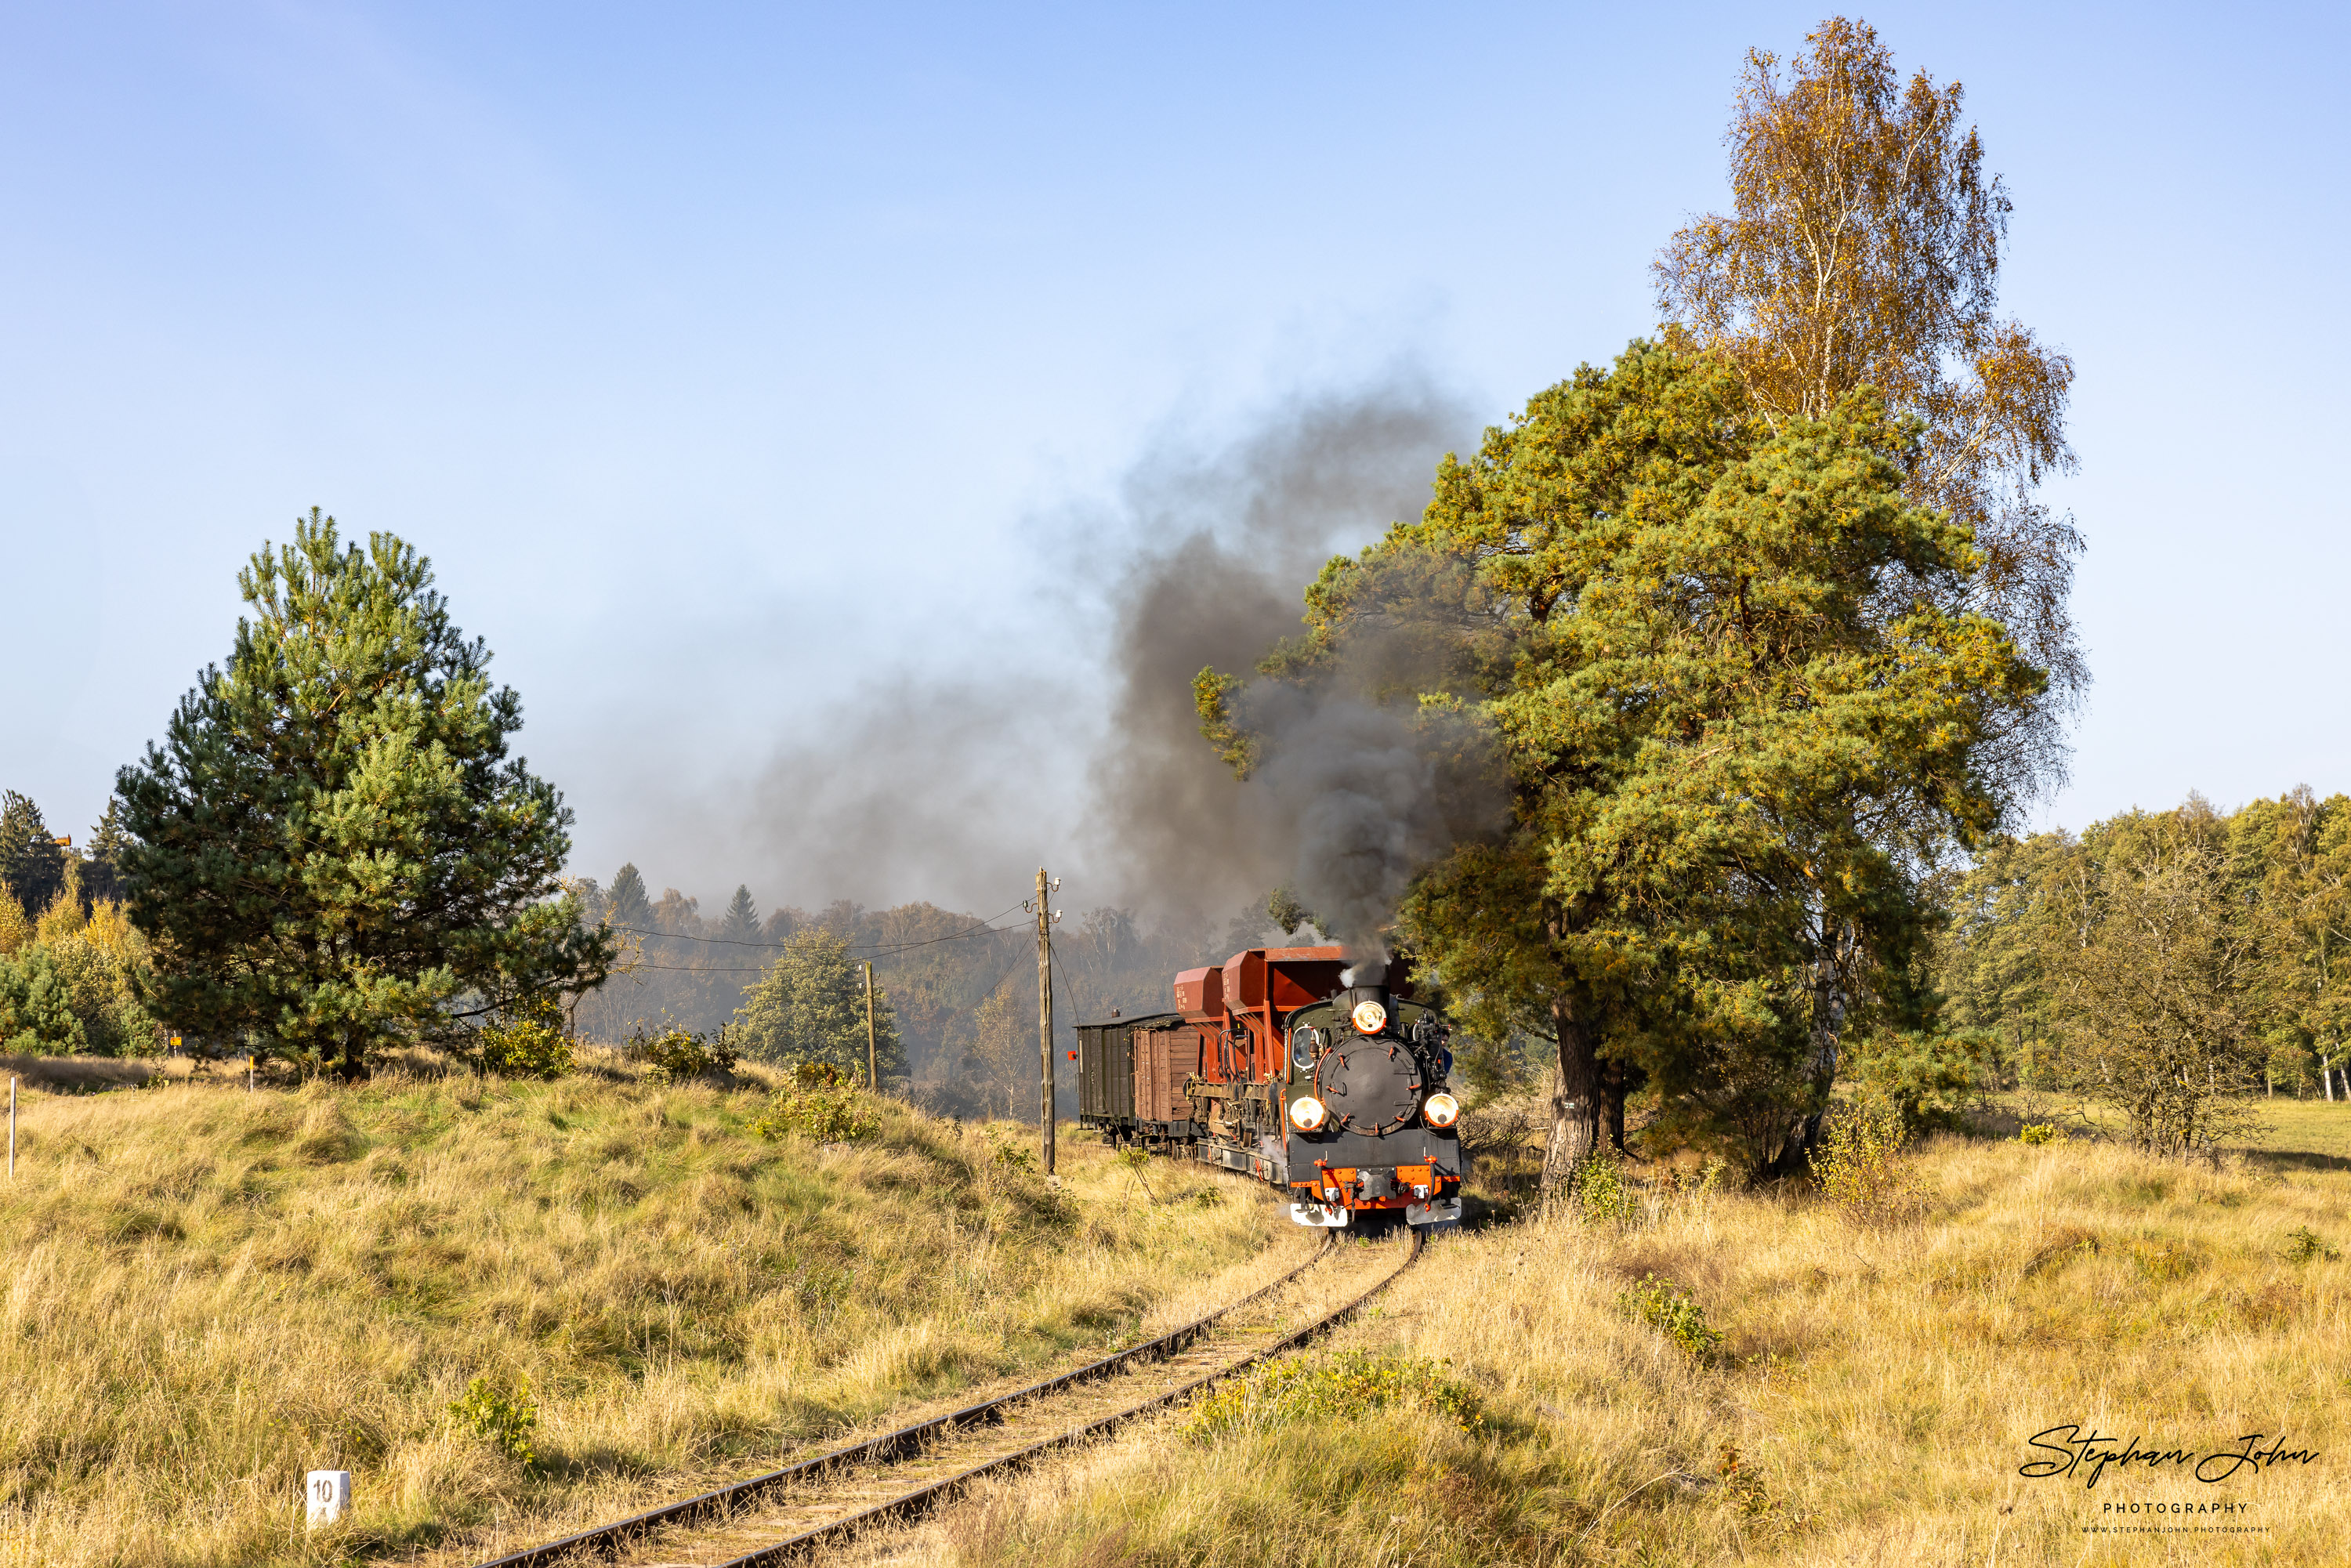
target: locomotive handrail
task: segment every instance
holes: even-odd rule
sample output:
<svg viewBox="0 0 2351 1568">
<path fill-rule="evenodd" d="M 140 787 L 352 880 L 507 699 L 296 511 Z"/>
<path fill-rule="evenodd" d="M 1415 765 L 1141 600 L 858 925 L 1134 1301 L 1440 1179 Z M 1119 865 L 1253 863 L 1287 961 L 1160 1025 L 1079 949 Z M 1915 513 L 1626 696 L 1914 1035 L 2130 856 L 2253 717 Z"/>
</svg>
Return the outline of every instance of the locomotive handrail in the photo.
<svg viewBox="0 0 2351 1568">
<path fill-rule="evenodd" d="M 549 1542 L 486 1561 L 478 1568 L 545 1568 L 575 1552 L 594 1552 L 611 1557 L 628 1539 L 665 1525 L 688 1524 L 726 1513 L 770 1490 L 843 1465 L 903 1458 L 947 1428 L 1002 1418 L 1004 1408 L 1025 1400 L 1049 1396 L 1082 1383 L 1107 1376 L 1131 1364 L 1162 1358 L 1184 1348 L 1217 1321 L 1287 1284 L 1334 1251 L 1335 1239 L 1327 1234 L 1315 1253 L 1274 1281 L 1165 1335 L 1076 1369 L 961 1409 L 841 1447 L 779 1469 Z M 747 1563 L 771 1560 L 757 1552 L 739 1561 Z M 1415 1232 L 1413 1256 L 1417 1257 L 1420 1237 Z M 903 1498 L 883 1507 L 905 1507 Z M 810 1538 L 834 1529 L 828 1525 Z"/>
</svg>

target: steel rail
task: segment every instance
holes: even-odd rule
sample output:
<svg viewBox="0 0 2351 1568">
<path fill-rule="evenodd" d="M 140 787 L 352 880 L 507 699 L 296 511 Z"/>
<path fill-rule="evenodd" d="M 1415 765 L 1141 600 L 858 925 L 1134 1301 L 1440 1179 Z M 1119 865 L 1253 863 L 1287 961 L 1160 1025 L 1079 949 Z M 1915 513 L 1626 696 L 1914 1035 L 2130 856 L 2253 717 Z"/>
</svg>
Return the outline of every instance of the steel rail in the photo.
<svg viewBox="0 0 2351 1568">
<path fill-rule="evenodd" d="M 1395 1269 L 1343 1305 L 1280 1340 L 1230 1364 L 1119 1411 L 1043 1439 L 839 1520 L 810 1529 L 780 1542 L 712 1565 L 716 1568 L 769 1568 L 801 1559 L 823 1544 L 846 1538 L 876 1524 L 917 1515 L 984 1475 L 1017 1468 L 1056 1448 L 1069 1446 L 1187 1396 L 1298 1345 L 1341 1322 L 1402 1275 L 1421 1255 L 1425 1233 L 1415 1228 L 1405 1257 Z"/>
<path fill-rule="evenodd" d="M 1327 1233 L 1316 1252 L 1276 1280 L 1166 1334 L 1069 1372 L 982 1402 L 837 1448 L 702 1494 L 487 1561 L 477 1568 L 549 1568 L 583 1552 L 613 1557 L 628 1542 L 654 1529 L 725 1517 L 765 1493 L 836 1468 L 865 1462 L 897 1460 L 920 1452 L 936 1437 L 952 1428 L 1000 1420 L 1006 1407 L 1111 1375 L 1131 1365 L 1165 1358 L 1185 1348 L 1223 1318 L 1284 1286 L 1333 1253 L 1334 1239 Z M 1420 1237 L 1415 1232 L 1413 1255 L 1416 1257 Z"/>
</svg>

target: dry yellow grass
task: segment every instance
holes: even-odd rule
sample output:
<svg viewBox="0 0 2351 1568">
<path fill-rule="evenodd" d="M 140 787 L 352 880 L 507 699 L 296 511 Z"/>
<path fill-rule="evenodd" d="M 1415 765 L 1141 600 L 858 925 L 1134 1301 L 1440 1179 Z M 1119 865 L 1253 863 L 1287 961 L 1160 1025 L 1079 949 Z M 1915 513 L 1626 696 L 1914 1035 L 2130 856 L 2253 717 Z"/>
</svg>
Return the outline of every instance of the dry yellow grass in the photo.
<svg viewBox="0 0 2351 1568">
<path fill-rule="evenodd" d="M 2351 1452 L 2351 1387 L 2344 1348 L 2351 1262 L 2313 1254 L 2297 1231 L 2351 1253 L 2351 1162 L 2322 1151 L 2262 1153 L 2217 1171 L 2161 1164 L 2109 1145 L 1943 1141 L 1921 1150 L 1915 1166 L 1931 1206 L 1917 1224 L 1860 1231 L 1803 1190 L 1648 1200 L 1640 1221 L 1619 1228 L 1520 1221 L 1442 1239 L 1375 1312 L 1331 1346 L 1440 1359 L 1483 1395 L 1485 1425 L 1463 1434 L 1417 1407 L 1279 1427 L 1207 1447 L 1165 1419 L 1036 1475 L 994 1485 L 964 1508 L 868 1548 L 867 1560 L 1109 1568 L 1114 1564 L 1360 1568 L 1504 1563 L 1696 1564 L 2344 1563 L 2342 1492 Z M 2033 1435 L 2064 1423 L 2158 1449 L 2230 1450 L 2256 1430 L 2320 1457 L 2202 1485 L 2176 1466 L 2040 1479 L 2020 1476 Z M 1725 1338 L 1720 1363 L 1707 1366 L 1619 1306 L 1627 1286 L 1651 1274 L 1687 1288 Z M 2237 1513 L 2116 1513 L 2109 1505 L 2240 1504 Z M 2344 1131 L 2318 1108 L 2270 1141 Z"/>
<path fill-rule="evenodd" d="M 608 1059 L 596 1074 L 541 1085 L 393 1076 L 356 1089 L 191 1087 L 26 1098 L 17 1177 L 0 1201 L 0 1563 L 209 1564 L 471 1558 L 664 1498 L 927 1398 L 1120 1342 L 1306 1247 L 1238 1185 L 1196 1170 L 1153 1170 L 1154 1205 L 1099 1147 L 1064 1142 L 1063 1190 L 995 1160 L 990 1135 L 890 1108 L 876 1136 L 842 1152 L 750 1134 L 761 1092 L 642 1082 Z M 538 1406 L 533 1468 L 457 1429 L 446 1409 L 475 1375 L 528 1378 Z M 306 1539 L 297 1511 L 302 1470 L 354 1469 L 356 1509 L 346 1529 Z"/>
</svg>

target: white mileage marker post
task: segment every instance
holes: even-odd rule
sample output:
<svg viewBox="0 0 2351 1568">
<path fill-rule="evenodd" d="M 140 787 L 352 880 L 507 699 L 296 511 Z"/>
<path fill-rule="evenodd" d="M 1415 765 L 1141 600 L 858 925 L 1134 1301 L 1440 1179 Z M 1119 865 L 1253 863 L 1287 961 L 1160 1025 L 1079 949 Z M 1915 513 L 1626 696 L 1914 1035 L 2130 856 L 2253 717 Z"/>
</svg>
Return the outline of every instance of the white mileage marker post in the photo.
<svg viewBox="0 0 2351 1568">
<path fill-rule="evenodd" d="M 307 1506 L 307 1528 L 312 1530 L 340 1521 L 349 1509 L 351 1491 L 351 1472 L 341 1470 L 315 1470 L 308 1473 L 305 1488 Z"/>
</svg>

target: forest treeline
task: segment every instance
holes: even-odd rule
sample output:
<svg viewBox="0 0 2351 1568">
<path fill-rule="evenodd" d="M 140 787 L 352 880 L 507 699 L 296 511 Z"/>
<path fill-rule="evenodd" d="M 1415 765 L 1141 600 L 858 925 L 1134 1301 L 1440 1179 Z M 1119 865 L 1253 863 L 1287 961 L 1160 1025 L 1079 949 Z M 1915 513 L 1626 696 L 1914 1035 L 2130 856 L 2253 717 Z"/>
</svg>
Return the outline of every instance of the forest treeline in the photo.
<svg viewBox="0 0 2351 1568">
<path fill-rule="evenodd" d="M 2199 796 L 2168 811 L 2126 811 L 2075 835 L 2060 831 L 1994 841 L 1953 882 L 1933 967 L 1945 1026 L 1985 1040 L 1988 1055 L 2023 1085 L 2069 1090 L 2117 1106 L 2145 1145 L 2170 1154 L 2199 1151 L 2242 1129 L 2256 1093 L 2351 1097 L 2344 1051 L 2351 1007 L 2351 797 L 2318 798 L 2306 787 L 2225 813 Z"/>
<path fill-rule="evenodd" d="M 872 964 L 884 1077 L 904 1077 L 914 1096 L 937 1111 L 1035 1120 L 1039 1066 L 1035 922 L 1017 904 L 998 912 L 955 912 L 921 901 L 874 911 L 843 900 L 814 911 L 789 905 L 762 914 L 747 885 L 738 885 L 722 912 L 705 916 L 698 900 L 669 887 L 656 899 L 632 862 L 604 883 L 584 878 L 572 883 L 583 921 L 610 928 L 623 944 L 611 978 L 577 1002 L 573 1019 L 582 1036 L 615 1042 L 666 1027 L 711 1035 L 726 1030 L 747 1051 L 774 1060 L 827 1060 L 862 1073 L 865 1059 L 862 965 Z M 1056 925 L 1053 945 L 1056 1031 L 1066 1050 L 1076 1019 L 1165 1009 L 1176 972 L 1284 936 L 1262 909 L 1245 909 L 1227 923 L 1142 918 L 1132 909 L 1102 906 L 1072 911 Z"/>
<path fill-rule="evenodd" d="M 581 925 L 612 932 L 619 957 L 606 983 L 576 998 L 569 1020 L 581 1038 L 614 1044 L 672 1029 L 728 1040 L 747 1054 L 771 1061 L 828 1061 L 862 1074 L 867 1061 L 862 964 L 873 964 L 882 1072 L 939 1111 L 1034 1120 L 1038 1063 L 1035 924 L 1016 905 L 988 916 L 918 902 L 874 911 L 844 900 L 813 912 L 791 905 L 763 914 L 745 885 L 715 917 L 674 887 L 653 898 L 637 867 L 627 863 L 606 884 L 589 877 L 569 883 L 565 898 Z M 54 831 L 32 800 L 10 790 L 0 797 L 0 1050 L 25 1055 L 151 1055 L 169 1048 L 172 1034 L 160 1015 L 152 943 L 125 915 L 116 858 L 124 841 L 116 805 L 79 846 Z M 1226 923 L 1141 920 L 1134 911 L 1105 906 L 1072 912 L 1055 927 L 1056 1030 L 1067 1046 L 1076 1019 L 1165 1008 L 1175 972 L 1284 936 L 1262 910 L 1246 909 Z M 198 1049 L 245 1049 L 248 1041 L 205 1040 Z"/>
<path fill-rule="evenodd" d="M 2197 795 L 2172 810 L 2124 812 L 2086 828 L 1999 839 L 1943 880 L 1938 930 L 1924 961 L 1925 1027 L 1856 1040 L 1844 1076 L 1893 1094 L 1914 1121 L 1931 1123 L 1985 1089 L 2006 1084 L 2070 1092 L 2116 1104 L 2148 1146 L 2191 1153 L 2241 1132 L 2252 1098 L 2283 1095 L 2351 1102 L 2351 798 L 2303 788 L 2225 812 Z M 1034 922 L 1017 906 L 987 915 L 917 902 L 875 911 L 841 900 L 815 912 L 789 905 L 762 915 L 747 885 L 713 918 L 674 887 L 654 898 L 632 863 L 605 883 L 580 878 L 568 888 L 579 919 L 620 938 L 614 974 L 575 1003 L 571 1020 L 582 1038 L 617 1043 L 667 1029 L 728 1038 L 753 1057 L 864 1067 L 863 963 L 873 965 L 883 1074 L 938 1111 L 1033 1120 L 1038 1065 Z M 151 945 L 122 914 L 113 858 L 121 837 L 112 810 L 80 847 L 52 832 L 34 801 L 11 790 L 0 795 L 0 1039 L 11 1054 L 145 1055 L 164 1048 L 170 1035 L 154 1012 Z M 1292 898 L 1276 897 L 1274 914 L 1246 908 L 1221 927 L 1102 906 L 1071 912 L 1054 933 L 1056 1014 L 1063 1046 L 1076 1019 L 1162 1009 L 1175 971 L 1284 937 L 1279 920 L 1304 918 Z M 1465 1066 L 1526 1081 L 1530 1066 L 1503 1042 L 1464 1042 Z"/>
</svg>

